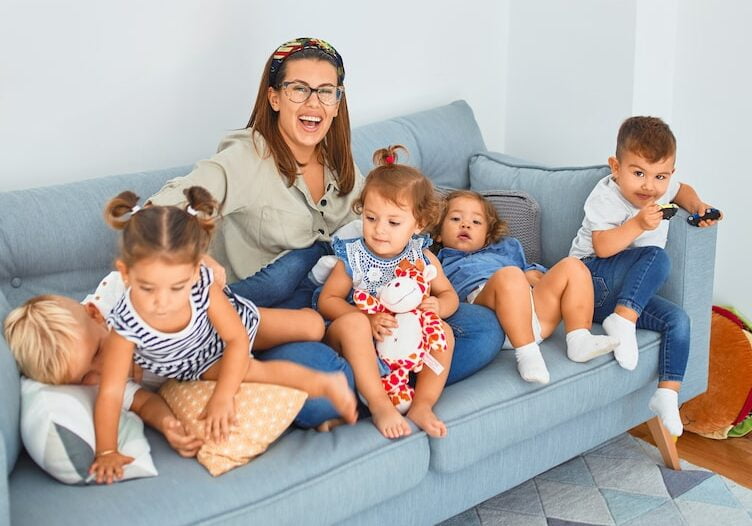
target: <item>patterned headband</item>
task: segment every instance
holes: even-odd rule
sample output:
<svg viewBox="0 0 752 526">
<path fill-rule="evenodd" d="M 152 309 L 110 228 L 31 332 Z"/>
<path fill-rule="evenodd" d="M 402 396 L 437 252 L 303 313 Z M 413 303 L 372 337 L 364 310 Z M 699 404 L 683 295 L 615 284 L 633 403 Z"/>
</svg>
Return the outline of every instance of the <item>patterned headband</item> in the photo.
<svg viewBox="0 0 752 526">
<path fill-rule="evenodd" d="M 269 74 L 269 78 L 270 86 L 276 86 L 276 80 L 277 74 L 283 63 L 288 57 L 296 53 L 305 49 L 318 49 L 333 59 L 336 69 L 339 86 L 343 83 L 345 75 L 343 62 L 341 57 L 334 47 L 321 39 L 302 37 L 287 42 L 280 46 L 273 54 Z"/>
</svg>

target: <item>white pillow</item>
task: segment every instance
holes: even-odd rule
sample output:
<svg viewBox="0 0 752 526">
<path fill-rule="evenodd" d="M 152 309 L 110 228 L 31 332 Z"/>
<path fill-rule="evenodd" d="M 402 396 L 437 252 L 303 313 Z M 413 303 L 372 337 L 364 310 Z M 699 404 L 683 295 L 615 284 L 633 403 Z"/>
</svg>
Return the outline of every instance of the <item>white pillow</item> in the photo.
<svg viewBox="0 0 752 526">
<path fill-rule="evenodd" d="M 94 457 L 95 437 L 93 421 L 93 408 L 98 386 L 69 385 L 52 386 L 22 377 L 21 392 L 21 437 L 30 456 L 42 469 L 61 482 L 80 485 L 96 483 L 87 474 Z M 122 454 L 134 457 L 134 461 L 124 467 L 124 479 L 154 476 L 158 474 L 151 458 L 149 445 L 145 437 L 141 419 L 133 413 L 123 409 L 121 413 L 118 436 L 118 449 Z M 124 400 L 124 407 L 130 407 L 137 385 L 129 383 Z"/>
</svg>

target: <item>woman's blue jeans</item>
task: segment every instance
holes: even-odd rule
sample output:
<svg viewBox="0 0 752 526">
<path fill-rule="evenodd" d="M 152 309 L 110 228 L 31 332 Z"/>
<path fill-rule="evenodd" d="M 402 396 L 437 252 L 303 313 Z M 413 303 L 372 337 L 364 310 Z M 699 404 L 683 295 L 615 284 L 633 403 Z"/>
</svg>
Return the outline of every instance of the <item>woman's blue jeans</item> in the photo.
<svg viewBox="0 0 752 526">
<path fill-rule="evenodd" d="M 259 307 L 291 308 L 296 309 L 312 306 L 312 297 L 317 285 L 308 278 L 309 273 L 320 257 L 332 254 L 331 245 L 327 242 L 319 241 L 307 248 L 292 250 L 272 263 L 260 270 L 255 274 L 230 285 L 230 289 L 235 293 L 252 301 Z"/>
<path fill-rule="evenodd" d="M 657 295 L 658 290 L 662 287 L 668 276 L 670 268 L 670 260 L 662 248 L 651 246 L 628 249 L 608 258 L 589 257 L 583 260 L 592 275 L 595 296 L 594 321 L 601 323 L 619 304 L 638 312 L 637 328 L 660 332 L 662 336 L 659 357 L 659 381 L 682 381 L 686 370 L 690 340 L 690 320 L 685 311 L 673 303 Z"/>
</svg>

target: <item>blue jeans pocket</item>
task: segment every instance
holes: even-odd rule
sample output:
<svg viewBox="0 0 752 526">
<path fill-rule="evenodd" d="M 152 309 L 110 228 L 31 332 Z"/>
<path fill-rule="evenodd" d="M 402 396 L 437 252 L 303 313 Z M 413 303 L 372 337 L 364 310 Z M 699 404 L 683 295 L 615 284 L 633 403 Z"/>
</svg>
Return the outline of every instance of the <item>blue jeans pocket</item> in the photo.
<svg viewBox="0 0 752 526">
<path fill-rule="evenodd" d="M 609 290 L 603 277 L 596 276 L 592 276 L 592 280 L 594 289 L 594 307 L 598 308 L 602 306 L 606 300 L 609 294 Z"/>
</svg>

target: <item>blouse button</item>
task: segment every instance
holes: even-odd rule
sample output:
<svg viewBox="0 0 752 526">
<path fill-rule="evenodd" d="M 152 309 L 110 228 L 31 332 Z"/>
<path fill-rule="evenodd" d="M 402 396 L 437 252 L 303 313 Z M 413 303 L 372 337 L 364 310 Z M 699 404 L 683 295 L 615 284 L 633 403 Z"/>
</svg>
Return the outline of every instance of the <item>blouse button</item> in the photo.
<svg viewBox="0 0 752 526">
<path fill-rule="evenodd" d="M 318 229 L 318 232 L 323 235 L 326 232 L 322 229 Z"/>
<path fill-rule="evenodd" d="M 327 201 L 326 199 L 322 199 L 320 202 L 321 206 L 325 206 L 327 205 Z"/>
</svg>

